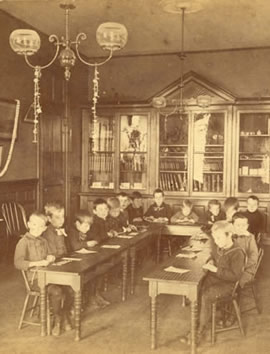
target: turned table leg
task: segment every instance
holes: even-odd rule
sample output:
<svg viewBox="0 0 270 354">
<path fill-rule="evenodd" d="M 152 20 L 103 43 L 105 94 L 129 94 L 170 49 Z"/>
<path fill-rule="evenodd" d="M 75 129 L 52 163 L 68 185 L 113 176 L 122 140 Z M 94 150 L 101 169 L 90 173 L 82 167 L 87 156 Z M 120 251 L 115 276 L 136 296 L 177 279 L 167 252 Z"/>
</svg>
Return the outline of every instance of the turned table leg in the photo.
<svg viewBox="0 0 270 354">
<path fill-rule="evenodd" d="M 75 341 L 80 341 L 81 333 L 81 295 L 81 291 L 79 290 L 80 291 L 75 291 L 74 301 L 75 313 Z"/>
<path fill-rule="evenodd" d="M 131 262 L 130 266 L 131 270 L 131 274 L 130 275 L 131 277 L 130 282 L 131 280 L 130 294 L 132 295 L 134 294 L 135 282 L 135 272 L 136 256 L 136 252 L 135 248 L 132 248 L 130 251 L 130 256 Z"/>
<path fill-rule="evenodd" d="M 150 323 L 150 328 L 151 344 L 151 348 L 152 350 L 156 349 L 156 338 L 157 320 L 157 298 L 154 294 L 152 297 L 151 295 L 151 304 Z"/>
<path fill-rule="evenodd" d="M 41 288 L 40 286 L 40 313 L 41 331 L 41 336 L 46 336 L 46 288 L 44 284 Z"/>
<path fill-rule="evenodd" d="M 191 301 L 191 354 L 196 354 L 196 350 L 197 332 L 197 301 Z"/>
<path fill-rule="evenodd" d="M 161 235 L 159 232 L 157 239 L 157 253 L 156 257 L 157 257 L 156 259 L 157 265 L 160 261 L 160 251 L 161 239 Z"/>
<path fill-rule="evenodd" d="M 125 301 L 126 299 L 127 280 L 128 264 L 128 255 L 126 251 L 123 255 L 123 262 L 122 260 L 123 266 L 122 283 L 122 301 Z"/>
</svg>

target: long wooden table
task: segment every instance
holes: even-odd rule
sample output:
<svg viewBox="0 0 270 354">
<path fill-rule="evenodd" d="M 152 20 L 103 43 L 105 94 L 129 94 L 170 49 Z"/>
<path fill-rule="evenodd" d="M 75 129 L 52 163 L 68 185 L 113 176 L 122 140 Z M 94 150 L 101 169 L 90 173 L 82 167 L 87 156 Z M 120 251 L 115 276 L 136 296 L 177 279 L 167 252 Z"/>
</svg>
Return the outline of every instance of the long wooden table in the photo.
<svg viewBox="0 0 270 354">
<path fill-rule="evenodd" d="M 157 266 L 157 268 L 150 274 L 144 277 L 143 279 L 149 282 L 149 295 L 151 298 L 151 317 L 150 321 L 151 325 L 151 349 L 156 349 L 156 344 L 157 313 L 157 296 L 161 294 L 181 295 L 186 297 L 190 300 L 191 316 L 191 352 L 192 354 L 196 353 L 196 341 L 197 319 L 197 312 L 198 292 L 201 281 L 205 274 L 202 268 L 202 266 L 206 261 L 209 256 L 209 245 L 204 246 L 204 250 L 197 254 L 196 259 L 189 259 L 173 257 L 166 262 Z M 172 265 L 178 268 L 189 269 L 189 272 L 182 274 L 165 271 L 164 269 Z"/>
<path fill-rule="evenodd" d="M 70 263 L 58 266 L 57 263 L 44 268 L 37 269 L 38 273 L 38 284 L 40 288 L 40 304 L 41 336 L 46 336 L 46 288 L 48 284 L 69 285 L 74 291 L 75 323 L 75 340 L 79 342 L 81 335 L 81 297 L 83 286 L 90 281 L 94 280 L 104 265 L 113 267 L 118 263 L 122 262 L 122 301 L 126 301 L 127 285 L 128 263 L 129 254 L 131 259 L 131 269 L 130 273 L 131 279 L 130 293 L 134 294 L 135 265 L 136 257 L 136 251 L 145 246 L 145 244 L 151 240 L 151 236 L 160 231 L 160 227 L 156 225 L 150 226 L 144 231 L 139 233 L 130 239 L 117 238 L 109 239 L 105 244 L 112 245 L 120 245 L 120 248 L 114 249 L 102 248 L 102 246 L 98 246 L 91 249 L 98 253 L 84 254 L 74 253 L 67 257 L 75 258 Z"/>
</svg>

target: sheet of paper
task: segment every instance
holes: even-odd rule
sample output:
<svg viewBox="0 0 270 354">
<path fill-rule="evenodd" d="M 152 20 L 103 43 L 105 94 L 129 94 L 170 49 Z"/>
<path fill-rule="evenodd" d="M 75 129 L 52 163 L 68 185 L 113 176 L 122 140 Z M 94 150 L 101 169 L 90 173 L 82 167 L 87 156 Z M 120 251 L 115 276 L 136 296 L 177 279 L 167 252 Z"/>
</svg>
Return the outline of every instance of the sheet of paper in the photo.
<svg viewBox="0 0 270 354">
<path fill-rule="evenodd" d="M 203 250 L 203 248 L 198 246 L 187 246 L 181 249 L 184 251 L 186 251 L 199 252 Z"/>
<path fill-rule="evenodd" d="M 117 249 L 121 247 L 121 245 L 102 245 L 101 248 L 113 249 Z"/>
<path fill-rule="evenodd" d="M 88 250 L 84 248 L 81 249 L 74 252 L 81 254 L 86 254 L 97 253 L 97 251 L 89 250 Z"/>
<path fill-rule="evenodd" d="M 182 274 L 189 272 L 191 270 L 179 268 L 172 266 L 170 266 L 164 269 L 164 270 L 168 272 L 173 272 L 177 273 Z"/>
<path fill-rule="evenodd" d="M 130 232 L 129 235 L 131 236 L 135 236 L 139 234 L 138 232 L 134 231 L 132 232 Z"/>
<path fill-rule="evenodd" d="M 74 261 L 81 261 L 81 258 L 76 258 L 68 257 L 65 257 L 61 258 L 61 260 Z"/>
<path fill-rule="evenodd" d="M 55 266 L 59 266 L 67 264 L 72 262 L 72 260 L 63 260 L 56 262 L 51 265 Z"/>
<path fill-rule="evenodd" d="M 192 252 L 188 252 L 190 253 L 180 253 L 176 255 L 176 257 L 181 258 L 187 258 L 191 259 L 196 257 L 196 253 Z"/>
<path fill-rule="evenodd" d="M 131 239 L 134 237 L 131 235 L 118 235 L 115 237 L 119 238 L 126 239 Z"/>
</svg>

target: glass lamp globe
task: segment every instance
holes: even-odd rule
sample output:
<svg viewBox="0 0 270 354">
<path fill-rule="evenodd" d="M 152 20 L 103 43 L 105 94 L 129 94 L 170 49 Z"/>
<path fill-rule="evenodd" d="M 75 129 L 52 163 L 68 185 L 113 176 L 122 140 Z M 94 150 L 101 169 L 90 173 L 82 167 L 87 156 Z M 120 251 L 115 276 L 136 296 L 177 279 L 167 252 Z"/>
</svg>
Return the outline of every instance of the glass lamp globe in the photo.
<svg viewBox="0 0 270 354">
<path fill-rule="evenodd" d="M 40 48 L 40 37 L 36 31 L 28 29 L 17 29 L 19 30 L 14 30 L 10 35 L 9 41 L 11 47 L 14 52 L 20 55 L 25 55 L 29 56 L 35 54 Z"/>
<path fill-rule="evenodd" d="M 109 50 L 113 51 L 122 49 L 126 44 L 128 38 L 128 34 L 127 30 L 125 26 L 121 24 L 112 22 L 108 22 L 100 25 L 99 26 L 96 33 L 96 39 L 101 48 L 105 50 Z"/>
</svg>

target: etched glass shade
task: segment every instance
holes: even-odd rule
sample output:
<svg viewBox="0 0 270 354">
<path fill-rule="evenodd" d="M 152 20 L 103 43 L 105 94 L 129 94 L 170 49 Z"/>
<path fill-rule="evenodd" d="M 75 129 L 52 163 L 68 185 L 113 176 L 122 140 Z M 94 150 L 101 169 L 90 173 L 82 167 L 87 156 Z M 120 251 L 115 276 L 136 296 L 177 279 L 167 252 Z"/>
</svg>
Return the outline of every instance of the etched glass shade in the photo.
<svg viewBox="0 0 270 354">
<path fill-rule="evenodd" d="M 40 46 L 40 38 L 37 32 L 33 30 L 25 29 L 17 29 L 19 30 L 14 30 L 10 35 L 9 41 L 11 47 L 14 52 L 20 55 L 25 55 L 29 56 L 34 54 L 39 50 Z"/>
<path fill-rule="evenodd" d="M 111 50 L 113 51 L 122 49 L 126 44 L 127 42 L 128 34 L 127 30 L 125 26 L 118 23 L 108 22 L 100 25 L 97 30 L 96 35 L 96 39 L 99 45 L 105 50 Z"/>
<path fill-rule="evenodd" d="M 160 97 L 154 97 L 152 100 L 152 106 L 155 108 L 162 108 L 166 107 L 166 98 L 162 96 L 158 96 Z"/>
<path fill-rule="evenodd" d="M 195 13 L 201 10 L 202 8 L 202 0 L 160 0 L 160 5 L 163 10 L 168 13 L 181 13 L 183 8 L 184 10 L 185 8 L 185 13 Z"/>
</svg>

